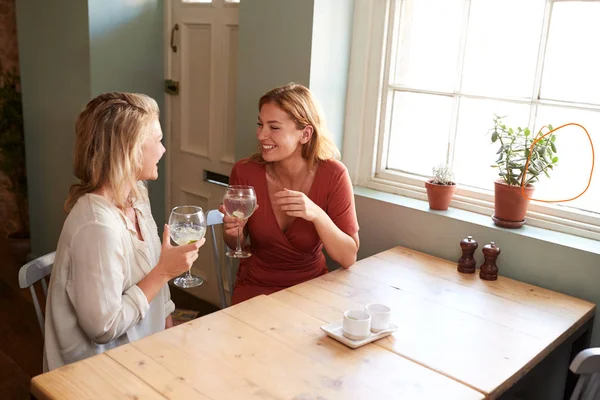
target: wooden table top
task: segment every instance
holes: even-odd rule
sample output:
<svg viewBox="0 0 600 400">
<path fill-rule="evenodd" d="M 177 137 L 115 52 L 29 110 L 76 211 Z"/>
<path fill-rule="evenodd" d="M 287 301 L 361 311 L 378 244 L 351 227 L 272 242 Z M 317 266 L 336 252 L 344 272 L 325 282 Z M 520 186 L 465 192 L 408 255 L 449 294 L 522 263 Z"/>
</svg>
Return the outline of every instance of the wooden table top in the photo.
<svg viewBox="0 0 600 400">
<path fill-rule="evenodd" d="M 494 398 L 510 387 L 545 356 L 593 316 L 596 307 L 589 302 L 502 277 L 493 282 L 481 281 L 478 276 L 457 273 L 455 263 L 398 247 L 360 261 L 348 270 L 339 270 L 268 296 L 261 296 L 96 356 L 35 377 L 32 381 L 32 393 L 40 399 L 128 398 L 133 399 L 172 398 L 223 399 L 383 399 L 394 398 L 471 399 Z M 370 302 L 379 302 L 392 306 L 395 321 L 401 328 L 392 335 L 354 350 L 326 336 L 320 328 L 322 324 L 341 320 L 343 311 L 361 307 Z"/>
<path fill-rule="evenodd" d="M 360 261 L 348 270 L 339 270 L 272 295 L 276 299 L 324 322 L 340 320 L 342 311 L 352 308 L 362 308 L 370 302 L 381 302 L 392 307 L 394 315 L 393 319 L 401 328 L 393 335 L 376 342 L 377 345 L 451 378 L 492 397 L 496 397 L 514 384 L 544 357 L 592 317 L 595 311 L 595 305 L 586 301 L 503 277 L 491 282 L 481 280 L 477 274 L 462 274 L 457 272 L 455 263 L 400 247 L 398 247 Z"/>
<path fill-rule="evenodd" d="M 36 377 L 33 381 L 33 393 L 40 399 L 126 398 L 135 399 L 157 398 L 238 399 L 389 399 L 399 398 L 438 399 L 484 399 L 482 394 L 455 381 L 374 344 L 370 344 L 354 350 L 326 336 L 320 328 L 321 321 L 267 296 L 259 296 L 248 301 L 85 360 Z"/>
</svg>

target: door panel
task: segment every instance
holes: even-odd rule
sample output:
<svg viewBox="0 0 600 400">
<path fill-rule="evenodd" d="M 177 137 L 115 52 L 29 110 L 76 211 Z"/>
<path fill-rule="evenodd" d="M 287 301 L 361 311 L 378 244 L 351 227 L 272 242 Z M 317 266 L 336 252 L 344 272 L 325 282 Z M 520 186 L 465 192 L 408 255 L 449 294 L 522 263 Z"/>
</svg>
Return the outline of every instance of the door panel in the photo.
<svg viewBox="0 0 600 400">
<path fill-rule="evenodd" d="M 235 114 L 237 75 L 238 4 L 219 0 L 208 2 L 184 2 L 180 0 L 167 1 L 165 34 L 169 35 L 165 40 L 167 78 L 179 81 L 179 95 L 167 95 L 167 216 L 173 206 L 187 204 L 201 206 L 205 212 L 219 207 L 225 187 L 204 181 L 204 170 L 229 175 L 234 162 L 235 140 Z M 207 242 L 200 250 L 199 257 L 192 268 L 192 272 L 204 278 L 205 283 L 198 288 L 188 289 L 193 295 L 217 305 L 219 301 L 212 249 L 212 239 L 207 229 Z M 223 243 L 218 229 L 218 242 L 223 255 Z M 178 47 L 176 52 L 171 47 L 171 40 Z M 179 29 L 172 30 L 176 23 Z"/>
</svg>

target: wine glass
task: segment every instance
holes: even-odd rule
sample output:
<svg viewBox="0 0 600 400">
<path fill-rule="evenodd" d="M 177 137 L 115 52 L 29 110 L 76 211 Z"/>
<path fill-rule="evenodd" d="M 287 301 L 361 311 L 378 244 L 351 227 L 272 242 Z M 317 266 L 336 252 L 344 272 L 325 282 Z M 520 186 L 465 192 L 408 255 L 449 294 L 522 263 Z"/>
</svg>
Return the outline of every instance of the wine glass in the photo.
<svg viewBox="0 0 600 400">
<path fill-rule="evenodd" d="M 223 205 L 228 216 L 242 220 L 247 220 L 253 213 L 256 207 L 256 194 L 254 188 L 251 186 L 235 185 L 229 185 L 223 199 Z M 229 249 L 226 251 L 227 256 L 235 258 L 245 258 L 250 257 L 252 253 L 241 248 L 240 241 L 242 233 L 238 225 L 237 245 L 235 250 Z"/>
<path fill-rule="evenodd" d="M 202 208 L 195 206 L 179 206 L 172 209 L 169 219 L 170 237 L 178 245 L 184 245 L 195 242 L 202 239 L 205 235 L 206 229 L 206 220 Z M 191 288 L 199 286 L 203 283 L 203 279 L 197 276 L 191 274 L 190 269 L 186 273 L 174 280 L 175 285 L 182 288 Z"/>
</svg>

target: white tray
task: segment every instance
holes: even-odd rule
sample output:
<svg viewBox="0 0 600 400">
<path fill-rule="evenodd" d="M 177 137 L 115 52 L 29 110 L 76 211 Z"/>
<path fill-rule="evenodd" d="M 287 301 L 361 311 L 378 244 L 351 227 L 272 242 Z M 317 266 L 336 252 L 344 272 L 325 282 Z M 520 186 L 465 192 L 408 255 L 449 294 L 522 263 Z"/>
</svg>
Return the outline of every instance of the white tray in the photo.
<svg viewBox="0 0 600 400">
<path fill-rule="evenodd" d="M 371 332 L 367 338 L 360 340 L 353 340 L 348 338 L 343 335 L 342 321 L 337 321 L 320 327 L 327 335 L 335 339 L 349 347 L 354 349 L 387 336 L 391 334 L 398 329 L 398 325 L 390 324 L 389 328 L 385 330 L 375 333 Z"/>
</svg>

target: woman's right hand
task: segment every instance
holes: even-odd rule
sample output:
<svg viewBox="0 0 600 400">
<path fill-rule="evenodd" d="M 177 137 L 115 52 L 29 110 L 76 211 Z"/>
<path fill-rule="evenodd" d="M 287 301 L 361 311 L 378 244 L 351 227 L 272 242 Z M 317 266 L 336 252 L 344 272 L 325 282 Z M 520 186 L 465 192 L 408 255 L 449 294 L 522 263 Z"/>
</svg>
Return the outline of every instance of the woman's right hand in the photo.
<svg viewBox="0 0 600 400">
<path fill-rule="evenodd" d="M 248 220 L 247 218 L 243 220 L 233 217 L 228 216 L 225 210 L 223 205 L 219 205 L 219 211 L 224 215 L 223 220 L 223 227 L 225 235 L 233 237 L 238 237 L 238 229 L 242 232 Z M 256 211 L 258 208 L 258 204 L 254 210 Z"/>
<path fill-rule="evenodd" d="M 170 243 L 170 233 L 169 226 L 165 223 L 161 252 L 157 268 L 160 268 L 162 273 L 170 279 L 178 276 L 188 271 L 191 267 L 193 263 L 198 257 L 198 250 L 205 242 L 205 237 L 196 242 L 180 246 L 172 246 Z"/>
</svg>

